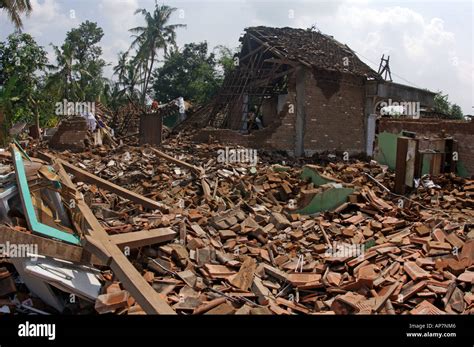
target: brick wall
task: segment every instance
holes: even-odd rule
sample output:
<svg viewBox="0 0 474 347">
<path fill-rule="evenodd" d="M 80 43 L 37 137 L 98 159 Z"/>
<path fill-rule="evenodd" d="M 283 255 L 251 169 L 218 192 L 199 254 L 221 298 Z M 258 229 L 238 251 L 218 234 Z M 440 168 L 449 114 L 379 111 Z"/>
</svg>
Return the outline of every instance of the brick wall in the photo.
<svg viewBox="0 0 474 347">
<path fill-rule="evenodd" d="M 353 154 L 365 152 L 365 131 L 364 114 L 365 92 L 363 78 L 336 72 L 330 72 L 322 70 L 316 70 L 306 74 L 306 115 L 304 145 L 306 154 L 311 156 L 314 152 L 331 151 L 346 151 Z"/>
<path fill-rule="evenodd" d="M 379 120 L 378 129 L 379 132 L 400 133 L 402 130 L 416 132 L 418 137 L 442 137 L 451 136 L 458 141 L 459 160 L 463 163 L 470 175 L 474 175 L 474 122 L 431 119 L 421 119 L 417 120 L 409 119 L 394 119 L 384 118 Z"/>
<path fill-rule="evenodd" d="M 87 123 L 85 119 L 81 117 L 75 117 L 70 119 L 62 121 L 59 126 L 58 129 L 49 142 L 49 147 L 59 150 L 70 150 L 74 152 L 82 152 L 85 148 L 85 141 L 88 135 L 87 130 Z"/>
<path fill-rule="evenodd" d="M 306 116 L 304 126 L 304 144 L 305 154 L 309 156 L 317 152 L 334 151 L 346 151 L 352 154 L 357 154 L 365 152 L 365 137 L 364 108 L 365 98 L 364 79 L 345 74 L 322 71 L 315 71 L 307 70 L 305 76 L 305 110 Z M 296 118 L 297 114 L 296 89 L 296 76 L 292 74 L 288 83 L 288 97 L 282 111 L 269 126 L 258 131 L 254 130 L 250 135 L 242 135 L 238 131 L 219 129 L 203 129 L 197 133 L 194 140 L 206 142 L 211 137 L 223 144 L 236 144 L 251 148 L 259 148 L 273 150 L 283 150 L 292 155 L 295 149 L 296 139 Z"/>
<path fill-rule="evenodd" d="M 294 153 L 295 139 L 295 110 L 290 113 L 290 104 L 295 102 L 295 93 L 290 91 L 287 102 L 280 113 L 279 118 L 268 126 L 260 130 L 254 130 L 249 134 L 242 134 L 239 130 L 205 128 L 200 130 L 194 135 L 193 140 L 199 142 L 211 142 L 215 140 L 222 144 L 231 146 L 238 145 L 249 148 L 273 150 L 281 150 L 285 151 L 291 155 Z"/>
<path fill-rule="evenodd" d="M 287 100 L 283 108 L 274 121 L 264 128 L 259 130 L 254 130 L 249 134 L 242 134 L 239 130 L 225 129 L 216 129 L 204 128 L 197 132 L 193 138 L 197 142 L 207 142 L 213 139 L 224 145 L 240 145 L 249 148 L 275 150 L 282 150 L 288 152 L 290 155 L 294 153 L 295 141 L 296 100 L 295 83 L 295 77 L 291 76 L 288 83 L 288 95 Z M 241 110 L 241 104 L 237 103 L 239 107 Z"/>
</svg>

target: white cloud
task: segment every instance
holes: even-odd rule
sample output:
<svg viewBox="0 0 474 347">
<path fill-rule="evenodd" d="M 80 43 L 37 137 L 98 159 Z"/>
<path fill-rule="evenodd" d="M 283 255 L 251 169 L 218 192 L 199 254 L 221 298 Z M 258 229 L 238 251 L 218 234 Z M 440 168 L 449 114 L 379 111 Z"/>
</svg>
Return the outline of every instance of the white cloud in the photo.
<svg viewBox="0 0 474 347">
<path fill-rule="evenodd" d="M 428 18 L 412 9 L 407 7 L 397 6 L 379 8 L 351 2 L 341 4 L 336 12 L 329 16 L 313 15 L 309 12 L 297 19 L 297 27 L 307 27 L 316 21 L 322 31 L 332 35 L 341 42 L 346 43 L 359 54 L 360 58 L 376 70 L 382 54 L 389 55 L 393 79 L 401 83 L 410 84 L 435 91 L 441 90 L 449 94 L 451 100 L 461 105 L 466 113 L 471 113 L 472 97 L 472 81 L 473 71 L 472 54 L 465 49 L 471 47 L 472 43 L 461 42 L 452 31 L 447 28 L 444 20 L 437 17 Z M 466 55 L 472 60 L 465 59 Z"/>
<path fill-rule="evenodd" d="M 41 37 L 45 35 L 50 31 L 55 30 L 59 30 L 65 33 L 70 28 L 78 24 L 77 18 L 71 18 L 71 14 L 68 9 L 67 12 L 63 10 L 58 2 L 54 0 L 45 0 L 41 2 L 38 0 L 31 0 L 32 9 L 33 9 L 29 17 L 24 20 L 24 31 L 29 33 L 35 37 Z"/>
<path fill-rule="evenodd" d="M 98 11 L 105 22 L 103 43 L 107 43 L 102 45 L 103 49 L 103 59 L 111 63 L 111 64 L 106 67 L 104 72 L 107 77 L 111 77 L 113 73 L 113 67 L 117 61 L 118 52 L 125 51 L 129 48 L 131 42 L 129 29 L 138 26 L 141 19 L 139 15 L 134 15 L 135 10 L 140 8 L 137 0 L 101 0 L 98 4 Z"/>
<path fill-rule="evenodd" d="M 122 34 L 129 31 L 127 30 L 137 25 L 138 21 L 138 15 L 133 15 L 136 9 L 140 8 L 137 0 L 103 0 L 98 3 L 98 10 L 102 18 L 107 18 L 111 28 L 115 33 Z"/>
<path fill-rule="evenodd" d="M 400 1 L 398 6 L 388 2 L 377 3 L 366 0 L 324 1 L 231 1 L 226 4 L 210 0 L 198 3 L 192 1 L 170 0 L 165 2 L 174 7 L 185 9 L 186 19 L 173 18 L 178 22 L 189 24 L 187 30 L 178 30 L 178 41 L 181 45 L 188 42 L 206 40 L 214 45 L 225 44 L 235 48 L 238 44 L 238 37 L 247 25 L 289 26 L 307 28 L 315 24 L 322 31 L 347 44 L 366 62 L 376 70 L 382 54 L 389 54 L 392 72 L 396 81 L 407 84 L 398 75 L 421 87 L 449 93 L 450 99 L 461 105 L 466 113 L 472 113 L 474 66 L 472 60 L 474 52 L 472 37 L 466 34 L 474 24 L 472 16 L 463 17 L 463 21 L 459 21 L 455 14 L 462 15 L 470 11 L 474 14 L 474 7 L 461 2 L 454 8 L 448 2 L 432 12 L 430 2 L 422 6 L 418 3 Z M 144 7 L 151 11 L 155 2 L 151 0 L 86 0 L 76 1 L 32 0 L 33 11 L 30 17 L 24 19 L 25 31 L 33 35 L 38 42 L 50 51 L 49 42 L 61 45 L 67 31 L 88 19 L 96 22 L 105 31 L 101 43 L 104 59 L 115 64 L 118 52 L 127 49 L 132 41 L 128 29 L 143 23 L 142 16 L 133 14 L 136 9 Z M 14 29 L 0 10 L 0 40 Z M 294 10 L 295 19 L 288 19 L 289 8 Z M 70 18 L 70 10 L 74 10 L 77 18 Z M 110 77 L 111 68 L 106 68 L 106 74 Z"/>
</svg>

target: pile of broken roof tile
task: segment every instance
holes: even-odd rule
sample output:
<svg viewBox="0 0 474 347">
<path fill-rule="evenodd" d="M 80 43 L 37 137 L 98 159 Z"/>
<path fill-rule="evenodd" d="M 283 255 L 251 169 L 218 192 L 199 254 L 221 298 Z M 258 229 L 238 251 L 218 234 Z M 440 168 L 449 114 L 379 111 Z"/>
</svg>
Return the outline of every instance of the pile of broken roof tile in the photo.
<svg viewBox="0 0 474 347">
<path fill-rule="evenodd" d="M 168 228 L 176 232 L 176 238 L 166 244 L 145 246 L 131 251 L 129 258 L 147 281 L 176 312 L 184 314 L 429 314 L 469 314 L 474 312 L 474 237 L 472 229 L 474 181 L 450 175 L 429 178 L 415 191 L 405 197 L 393 195 L 389 191 L 393 186 L 393 175 L 375 162 L 331 162 L 321 166 L 311 165 L 307 167 L 329 182 L 319 185 L 301 178 L 305 163 L 266 153 L 259 153 L 259 164 L 219 162 L 217 152 L 221 147 L 216 144 L 194 144 L 175 137 L 160 148 L 178 161 L 169 161 L 150 148 L 122 146 L 111 150 L 105 147 L 79 154 L 64 152 L 55 155 L 102 178 L 162 203 L 163 209 L 150 211 L 114 194 L 90 184 L 78 183 L 78 188 L 104 228 L 110 235 L 163 228 Z M 135 314 L 144 312 L 116 278 L 108 272 L 102 291 L 95 304 L 96 311 Z M 316 196 L 336 185 L 352 189 L 346 202 L 331 210 L 308 214 L 300 212 Z"/>
</svg>

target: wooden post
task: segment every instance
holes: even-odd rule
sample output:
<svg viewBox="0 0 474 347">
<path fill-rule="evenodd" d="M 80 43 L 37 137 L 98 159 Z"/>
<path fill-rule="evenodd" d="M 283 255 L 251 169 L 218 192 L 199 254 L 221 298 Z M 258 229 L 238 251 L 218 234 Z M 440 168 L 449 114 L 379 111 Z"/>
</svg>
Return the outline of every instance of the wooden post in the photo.
<svg viewBox="0 0 474 347">
<path fill-rule="evenodd" d="M 148 114 L 143 114 L 140 116 L 139 137 L 139 144 L 141 145 L 148 144 L 153 145 L 157 145 L 161 144 L 162 138 L 162 134 L 163 120 L 162 116 L 158 113 L 150 113 Z"/>
<path fill-rule="evenodd" d="M 406 186 L 410 187 L 414 186 L 413 180 L 417 178 L 418 168 L 420 162 L 418 150 L 418 141 L 419 140 L 407 137 L 398 137 L 397 142 L 396 169 L 395 167 L 395 183 L 394 192 L 403 195 L 405 192 Z"/>
</svg>

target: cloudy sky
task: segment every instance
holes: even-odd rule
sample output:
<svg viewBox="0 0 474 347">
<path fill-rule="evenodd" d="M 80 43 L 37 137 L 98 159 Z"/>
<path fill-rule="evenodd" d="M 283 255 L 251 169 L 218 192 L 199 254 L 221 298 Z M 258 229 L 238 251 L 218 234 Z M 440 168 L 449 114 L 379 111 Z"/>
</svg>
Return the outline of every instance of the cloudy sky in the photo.
<svg viewBox="0 0 474 347">
<path fill-rule="evenodd" d="M 460 105 L 465 114 L 474 114 L 474 94 L 473 84 L 474 76 L 474 46 L 473 42 L 474 22 L 474 0 L 388 1 L 340 0 L 331 1 L 227 0 L 159 0 L 163 3 L 177 8 L 172 22 L 186 24 L 187 28 L 178 30 L 178 46 L 191 42 L 207 41 L 210 47 L 222 44 L 233 48 L 238 46 L 238 40 L 245 27 L 259 25 L 280 27 L 285 26 L 307 28 L 314 25 L 323 32 L 350 46 L 364 62 L 376 70 L 382 54 L 389 54 L 392 76 L 396 82 L 448 93 L 451 101 Z M 31 16 L 24 19 L 24 31 L 32 34 L 39 44 L 45 46 L 52 58 L 50 43 L 59 45 L 63 42 L 66 32 L 86 20 L 96 21 L 105 33 L 102 43 L 104 59 L 114 65 L 119 51 L 126 50 L 131 41 L 128 29 L 142 23 L 142 17 L 133 14 L 136 8 L 146 8 L 151 11 L 155 0 L 31 0 L 33 8 Z M 0 13 L 0 41 L 14 30 L 4 13 Z M 111 70 L 110 66 L 106 71 L 110 78 Z"/>
</svg>

